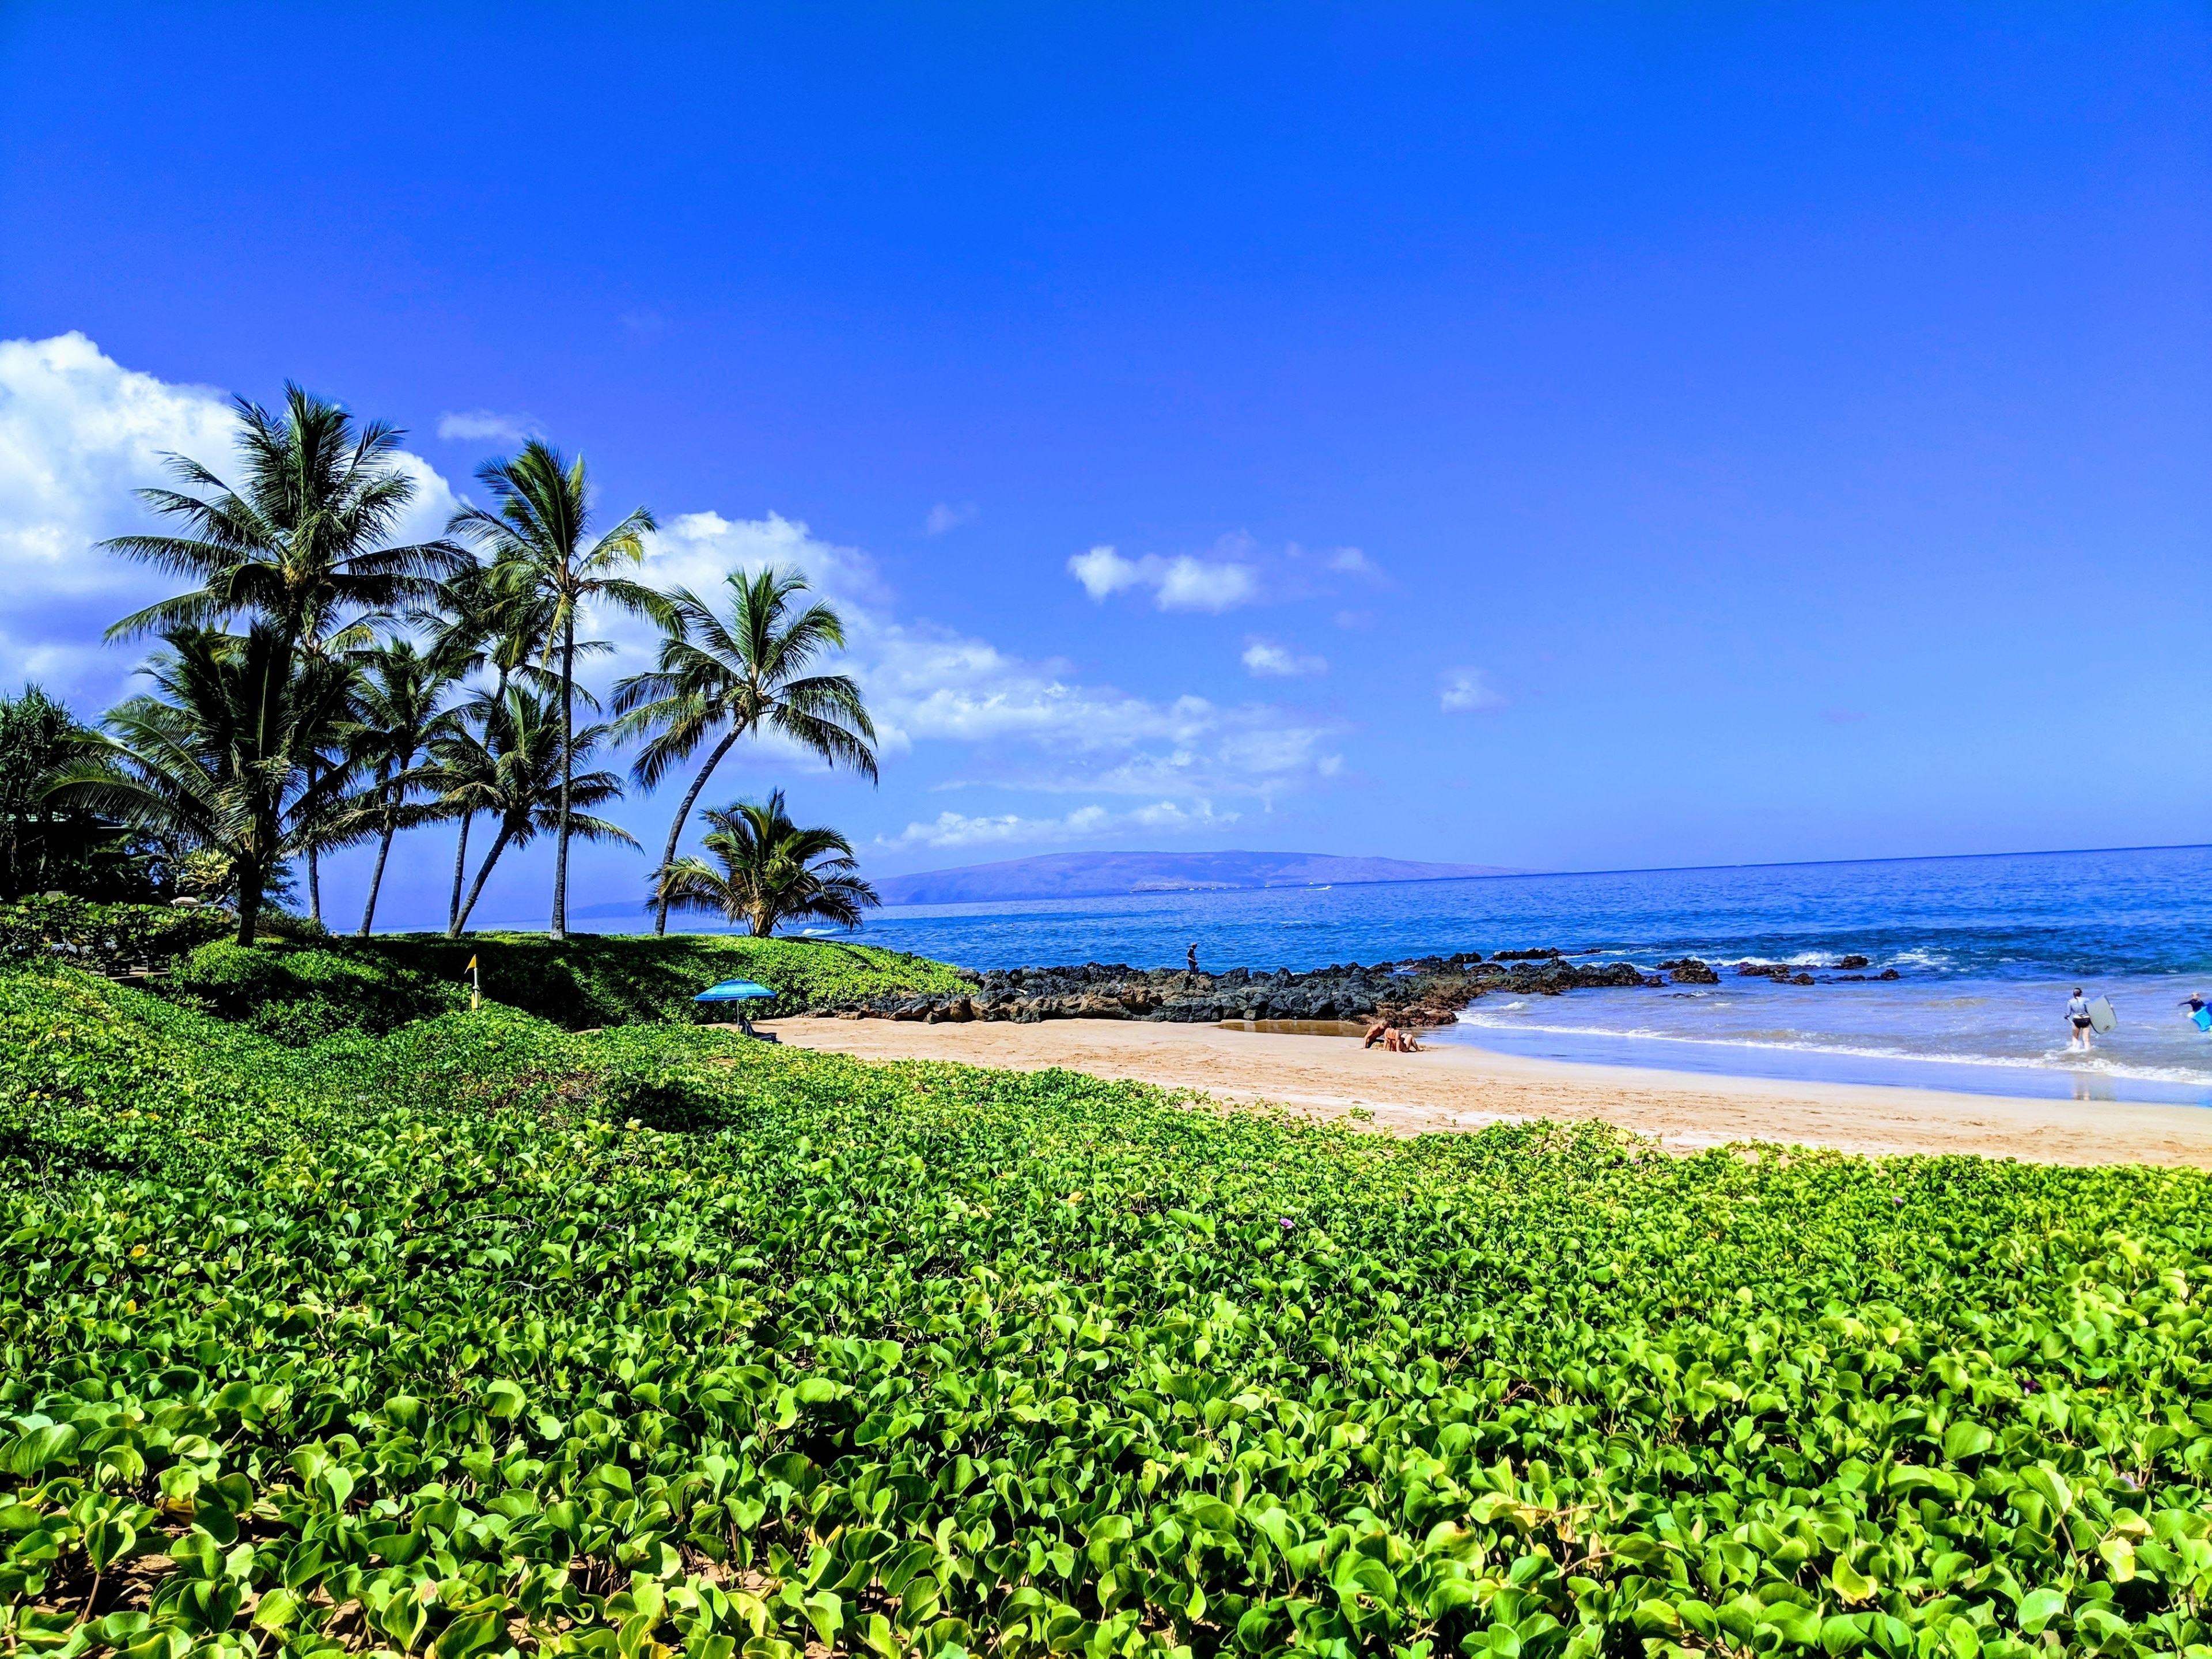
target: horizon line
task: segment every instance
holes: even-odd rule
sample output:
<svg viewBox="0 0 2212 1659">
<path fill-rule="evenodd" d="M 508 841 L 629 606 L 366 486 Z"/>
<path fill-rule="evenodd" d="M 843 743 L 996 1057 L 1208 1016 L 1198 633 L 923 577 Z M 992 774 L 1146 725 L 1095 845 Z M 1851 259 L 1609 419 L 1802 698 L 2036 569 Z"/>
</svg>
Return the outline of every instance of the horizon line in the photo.
<svg viewBox="0 0 2212 1659">
<path fill-rule="evenodd" d="M 1392 878 L 1342 883 L 1345 886 L 1431 884 L 1452 882 L 1490 882 L 1620 874 L 1692 873 L 1711 871 L 1822 867 L 1842 865 L 2075 855 L 2212 848 L 2209 842 L 2155 843 L 2095 848 L 2024 849 L 1977 853 L 1891 855 L 1839 859 L 1747 861 L 1732 864 L 1632 866 L 1582 870 L 1519 870 L 1494 875 Z M 1338 884 L 1304 883 L 1206 890 L 1209 894 L 1307 890 Z M 1200 891 L 1194 889 L 1170 889 L 1140 895 L 1134 892 L 1033 896 L 1042 898 L 1166 897 Z M 1022 902 L 1022 899 L 969 899 L 927 903 L 883 906 L 887 909 L 933 908 L 969 904 Z M 473 932 L 500 929 L 509 925 L 493 920 Z M 1379 854 L 1358 855 L 1307 854 L 1312 857 L 1383 857 Z M 944 872 L 915 871 L 915 876 Z"/>
<path fill-rule="evenodd" d="M 1578 869 L 1512 868 L 1486 875 L 1389 878 L 1343 882 L 1344 885 L 1404 885 L 1465 882 L 1489 882 L 1620 874 L 1691 873 L 1711 871 L 1822 867 L 1842 865 L 2035 857 L 2212 848 L 2212 842 L 2063 848 L 2018 849 L 1989 852 L 1881 855 L 1814 860 L 1776 860 L 1685 866 L 1646 866 Z M 1229 893 L 1298 890 L 1339 884 L 1328 883 L 1264 883 L 1257 886 L 1218 888 L 1206 890 Z M 1294 856 L 1352 859 L 1370 858 L 1411 864 L 1433 861 L 1395 859 L 1385 854 L 1340 854 L 1306 853 Z M 887 881 L 988 867 L 972 866 L 907 872 L 881 878 Z M 1039 897 L 1139 896 L 1133 890 L 1125 894 L 1033 896 Z M 1196 889 L 1165 889 L 1143 896 L 1167 896 L 1200 890 Z M 950 904 L 1019 902 L 1012 899 L 976 900 L 943 901 Z M 887 908 L 938 908 L 924 903 L 884 906 Z M 1128 854 L 1132 849 L 1097 849 Z M 1250 849 L 1211 849 L 1223 852 Z"/>
</svg>

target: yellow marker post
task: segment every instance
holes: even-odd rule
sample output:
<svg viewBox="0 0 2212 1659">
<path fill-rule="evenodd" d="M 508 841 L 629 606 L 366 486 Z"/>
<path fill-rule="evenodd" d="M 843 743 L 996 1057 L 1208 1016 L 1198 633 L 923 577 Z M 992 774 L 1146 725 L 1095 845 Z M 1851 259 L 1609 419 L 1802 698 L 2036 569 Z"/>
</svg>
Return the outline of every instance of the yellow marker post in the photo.
<svg viewBox="0 0 2212 1659">
<path fill-rule="evenodd" d="M 473 954 L 464 972 L 472 976 L 471 998 L 471 1011 L 481 1009 L 481 978 L 477 956 Z"/>
</svg>

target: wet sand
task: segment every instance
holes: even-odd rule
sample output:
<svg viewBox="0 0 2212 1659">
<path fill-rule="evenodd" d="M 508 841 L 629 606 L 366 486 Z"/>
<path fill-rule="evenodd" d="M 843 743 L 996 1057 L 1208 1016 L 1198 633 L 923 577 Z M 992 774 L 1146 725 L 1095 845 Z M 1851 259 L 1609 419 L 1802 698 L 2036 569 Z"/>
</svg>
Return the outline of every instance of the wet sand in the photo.
<svg viewBox="0 0 2212 1659">
<path fill-rule="evenodd" d="M 1230 1100 L 1266 1100 L 1328 1117 L 1363 1107 L 1380 1125 L 1401 1133 L 1477 1129 L 1498 1121 L 1602 1120 L 1686 1152 L 1747 1139 L 1829 1147 L 1856 1152 L 1970 1154 L 2075 1164 L 2130 1162 L 2212 1168 L 2212 1109 L 2017 1098 L 1870 1085 L 1737 1079 L 1506 1056 L 1455 1044 L 1407 1055 L 1361 1048 L 1358 1040 L 1161 1023 L 1085 1020 L 942 1024 L 799 1018 L 769 1025 L 787 1044 L 872 1059 L 925 1059 L 1024 1070 L 1056 1067 L 1201 1091 Z"/>
</svg>

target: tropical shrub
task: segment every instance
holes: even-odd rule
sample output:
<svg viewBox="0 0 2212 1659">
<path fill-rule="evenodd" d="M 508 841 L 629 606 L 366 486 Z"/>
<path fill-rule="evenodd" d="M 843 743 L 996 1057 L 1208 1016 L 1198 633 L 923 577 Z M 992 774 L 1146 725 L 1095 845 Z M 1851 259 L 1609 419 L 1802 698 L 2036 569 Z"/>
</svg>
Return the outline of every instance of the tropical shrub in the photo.
<svg viewBox="0 0 2212 1659">
<path fill-rule="evenodd" d="M 226 936 L 235 924 L 228 912 L 137 904 L 100 904 L 73 897 L 38 897 L 0 905 L 0 963 L 51 956 L 102 971 L 125 971 L 136 965 L 159 967 L 212 939 Z"/>
<path fill-rule="evenodd" d="M 804 1649 L 911 1653 L 1578 1656 L 1703 1651 L 1907 1656 L 2203 1651 L 2212 1575 L 2212 1436 L 2202 1297 L 2212 1195 L 2200 1173 L 1734 1150 L 1679 1158 L 1601 1128 L 1530 1126 L 1407 1141 L 1069 1075 L 863 1064 L 665 1027 L 575 1036 L 495 1009 L 294 1051 L 127 990 L 52 971 L 0 977 L 0 1596 L 17 1651 L 558 1653 L 796 1659 Z"/>
</svg>

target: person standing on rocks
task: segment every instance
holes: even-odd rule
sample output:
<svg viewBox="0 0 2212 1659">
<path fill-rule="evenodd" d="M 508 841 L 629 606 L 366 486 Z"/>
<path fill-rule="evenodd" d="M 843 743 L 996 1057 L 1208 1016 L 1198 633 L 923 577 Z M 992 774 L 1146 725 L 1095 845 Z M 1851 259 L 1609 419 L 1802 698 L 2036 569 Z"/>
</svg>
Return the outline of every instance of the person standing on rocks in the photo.
<svg viewBox="0 0 2212 1659">
<path fill-rule="evenodd" d="M 1187 956 L 1187 974 L 1194 978 L 1200 971 L 1195 943 L 1192 942 L 1188 948 Z"/>
</svg>

